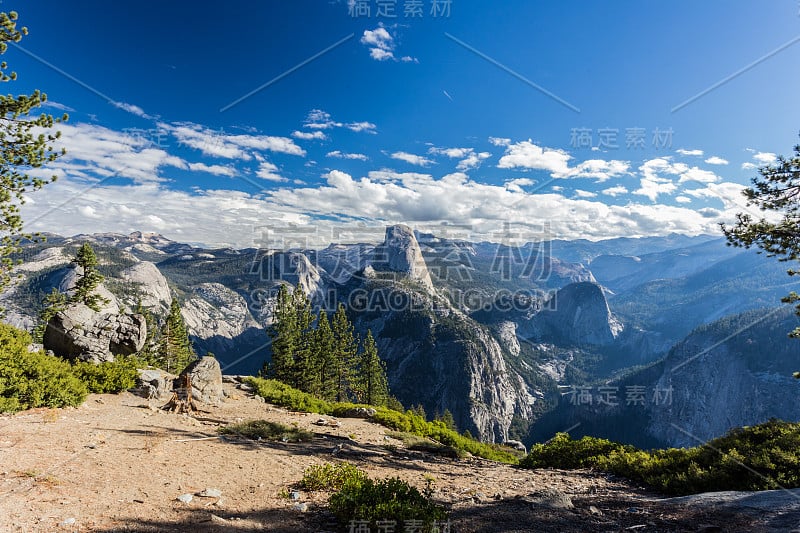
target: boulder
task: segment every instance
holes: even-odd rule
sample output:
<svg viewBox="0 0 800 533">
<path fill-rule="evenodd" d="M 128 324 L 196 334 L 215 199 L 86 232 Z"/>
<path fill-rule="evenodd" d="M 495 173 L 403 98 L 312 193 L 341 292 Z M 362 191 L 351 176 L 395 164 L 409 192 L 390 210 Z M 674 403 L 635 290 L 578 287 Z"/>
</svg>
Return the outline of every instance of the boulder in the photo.
<svg viewBox="0 0 800 533">
<path fill-rule="evenodd" d="M 193 400 L 212 405 L 219 405 L 224 399 L 222 372 L 218 361 L 215 357 L 206 356 L 192 363 L 183 370 L 178 379 L 174 382 L 176 387 L 180 386 L 184 381 L 184 376 L 188 376 L 191 384 L 191 391 Z"/>
<path fill-rule="evenodd" d="M 169 394 L 172 390 L 174 381 L 176 376 L 168 373 L 160 369 L 139 369 L 139 384 L 136 390 L 136 393 L 148 399 L 156 399 L 161 398 Z"/>
<path fill-rule="evenodd" d="M 525 445 L 521 441 L 515 440 L 506 440 L 503 444 L 506 446 L 522 452 L 527 454 L 527 449 Z"/>
<path fill-rule="evenodd" d="M 376 415 L 376 410 L 372 408 L 360 407 L 354 407 L 346 410 L 340 414 L 341 417 L 346 418 L 356 418 L 369 419 Z"/>
<path fill-rule="evenodd" d="M 53 351 L 56 355 L 69 359 L 77 359 L 96 363 L 114 361 L 115 355 L 130 355 L 142 349 L 146 341 L 147 329 L 145 317 L 139 314 L 98 313 L 83 304 L 75 304 L 52 317 L 45 330 L 43 340 L 44 349 Z"/>
</svg>

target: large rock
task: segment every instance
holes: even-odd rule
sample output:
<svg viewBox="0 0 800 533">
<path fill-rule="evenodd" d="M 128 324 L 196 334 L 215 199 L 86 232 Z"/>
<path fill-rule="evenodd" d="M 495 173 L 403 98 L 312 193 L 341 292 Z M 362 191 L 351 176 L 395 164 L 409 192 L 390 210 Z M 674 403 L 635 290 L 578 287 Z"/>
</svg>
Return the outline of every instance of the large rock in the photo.
<svg viewBox="0 0 800 533">
<path fill-rule="evenodd" d="M 99 313 L 82 304 L 76 304 L 55 315 L 48 324 L 44 334 L 43 343 L 45 350 L 52 350 L 56 355 L 70 359 L 76 359 L 98 363 L 114 360 L 115 355 L 130 355 L 142 349 L 146 340 L 147 329 L 145 317 L 139 314 Z"/>
<path fill-rule="evenodd" d="M 398 274 L 402 277 L 422 283 L 428 290 L 433 288 L 431 278 L 419 244 L 411 228 L 405 225 L 395 225 L 387 227 L 384 243 L 376 248 L 372 266 L 376 272 L 389 272 Z"/>
<path fill-rule="evenodd" d="M 188 375 L 190 379 L 192 396 L 194 400 L 213 405 L 219 405 L 224 398 L 222 372 L 218 361 L 214 357 L 206 356 L 192 363 L 183 371 L 175 382 L 175 387 L 180 387 L 184 382 L 184 376 Z"/>
<path fill-rule="evenodd" d="M 138 379 L 139 383 L 135 393 L 149 399 L 158 398 L 162 398 L 171 392 L 173 388 L 173 383 L 176 377 L 169 373 L 160 369 L 138 369 Z"/>
</svg>

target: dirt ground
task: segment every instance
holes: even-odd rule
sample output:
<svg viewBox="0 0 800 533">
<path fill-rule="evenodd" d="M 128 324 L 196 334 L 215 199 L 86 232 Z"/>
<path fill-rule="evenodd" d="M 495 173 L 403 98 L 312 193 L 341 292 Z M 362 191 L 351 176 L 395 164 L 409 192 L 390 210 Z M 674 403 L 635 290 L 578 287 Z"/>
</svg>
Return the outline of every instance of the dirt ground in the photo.
<svg viewBox="0 0 800 533">
<path fill-rule="evenodd" d="M 289 412 L 260 401 L 226 383 L 229 399 L 221 407 L 207 407 L 195 416 L 177 415 L 157 409 L 164 403 L 124 393 L 120 395 L 91 395 L 81 407 L 55 410 L 38 409 L 0 417 L 0 532 L 13 532 L 214 531 L 255 531 L 310 532 L 337 531 L 336 522 L 325 506 L 328 494 L 301 492 L 297 501 L 287 497 L 309 465 L 346 460 L 356 464 L 374 477 L 398 476 L 422 488 L 427 477 L 434 477 L 435 498 L 451 510 L 450 531 L 462 533 L 530 531 L 790 531 L 773 515 L 659 501 L 662 497 L 619 478 L 587 471 L 523 470 L 474 458 L 453 460 L 405 449 L 402 442 L 387 435 L 387 429 L 360 419 L 339 419 L 340 427 L 318 426 L 319 415 Z M 259 419 L 297 425 L 316 434 L 310 443 L 257 442 L 218 436 L 217 429 L 227 423 Z M 205 489 L 218 489 L 220 497 L 196 496 Z M 187 504 L 176 499 L 183 494 L 195 495 Z"/>
</svg>

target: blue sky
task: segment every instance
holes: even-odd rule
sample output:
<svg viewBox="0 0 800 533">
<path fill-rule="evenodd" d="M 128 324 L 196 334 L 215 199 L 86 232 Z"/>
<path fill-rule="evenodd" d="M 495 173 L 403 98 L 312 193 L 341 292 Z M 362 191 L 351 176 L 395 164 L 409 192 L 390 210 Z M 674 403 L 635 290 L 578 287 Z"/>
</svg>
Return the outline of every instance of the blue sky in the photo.
<svg viewBox="0 0 800 533">
<path fill-rule="evenodd" d="M 297 225 L 316 228 L 310 241 L 369 240 L 386 223 L 404 222 L 421 229 L 467 228 L 472 239 L 511 226 L 524 237 L 587 238 L 709 232 L 743 208 L 740 192 L 758 166 L 790 151 L 800 130 L 800 5 L 796 0 L 645 3 L 438 0 L 434 17 L 434 0 L 360 2 L 312 0 L 248 2 L 81 2 L 79 9 L 63 2 L 35 1 L 2 7 L 17 10 L 31 34 L 3 57 L 20 76 L 9 88 L 10 93 L 42 88 L 52 100 L 48 112 L 70 111 L 70 122 L 61 128 L 68 154 L 46 172 L 59 174 L 59 181 L 30 196 L 24 212 L 29 228 L 66 234 L 101 231 L 155 231 L 173 239 L 215 245 L 250 246 L 264 235 Z"/>
</svg>

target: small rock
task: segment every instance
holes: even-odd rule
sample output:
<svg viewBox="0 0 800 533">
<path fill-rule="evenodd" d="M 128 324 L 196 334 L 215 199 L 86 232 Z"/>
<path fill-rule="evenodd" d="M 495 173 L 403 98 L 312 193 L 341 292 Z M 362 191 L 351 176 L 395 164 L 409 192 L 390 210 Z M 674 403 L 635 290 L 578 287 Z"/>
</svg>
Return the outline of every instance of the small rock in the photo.
<svg viewBox="0 0 800 533">
<path fill-rule="evenodd" d="M 254 391 L 254 387 L 251 386 L 247 384 L 242 383 L 237 386 L 238 389 L 241 390 L 245 392 L 250 392 Z"/>
<path fill-rule="evenodd" d="M 292 500 L 299 500 L 301 496 L 299 492 L 295 491 L 294 491 L 290 493 L 290 496 Z"/>
<path fill-rule="evenodd" d="M 179 501 L 187 504 L 190 503 L 193 499 L 193 495 L 188 493 L 178 496 L 177 499 Z"/>
<path fill-rule="evenodd" d="M 195 495 L 202 497 L 215 498 L 219 498 L 222 494 L 221 490 L 214 488 L 207 488 Z"/>
<path fill-rule="evenodd" d="M 589 508 L 589 512 L 593 515 L 599 516 L 603 516 L 603 514 L 601 510 L 594 506 L 590 506 Z"/>
<path fill-rule="evenodd" d="M 67 526 L 74 525 L 76 521 L 76 519 L 71 517 L 70 518 L 66 518 L 61 524 L 63 526 Z"/>
<path fill-rule="evenodd" d="M 315 425 L 321 426 L 325 426 L 328 425 L 328 421 L 322 417 L 315 422 Z"/>
<path fill-rule="evenodd" d="M 305 512 L 309 509 L 307 503 L 303 502 L 304 503 L 297 503 L 293 505 L 293 510 L 299 511 L 300 512 Z"/>
<path fill-rule="evenodd" d="M 85 446 L 85 447 L 89 449 L 94 449 L 96 448 L 96 444 L 94 443 L 90 443 Z"/>
<path fill-rule="evenodd" d="M 265 403 L 265 399 L 261 396 L 258 395 L 254 396 L 254 398 L 255 400 L 261 403 Z"/>
</svg>

